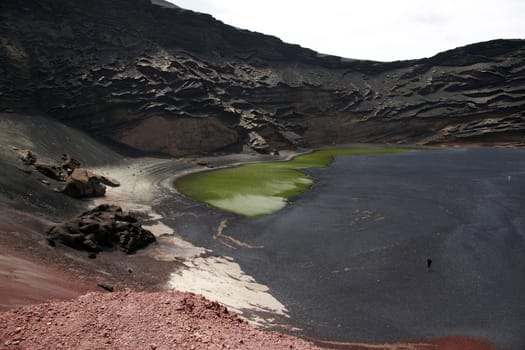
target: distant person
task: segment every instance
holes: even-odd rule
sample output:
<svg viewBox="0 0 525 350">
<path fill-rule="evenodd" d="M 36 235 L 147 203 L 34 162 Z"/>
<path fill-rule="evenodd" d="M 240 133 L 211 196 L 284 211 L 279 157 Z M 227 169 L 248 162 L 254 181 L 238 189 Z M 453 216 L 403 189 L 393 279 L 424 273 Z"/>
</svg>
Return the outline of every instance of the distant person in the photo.
<svg viewBox="0 0 525 350">
<path fill-rule="evenodd" d="M 427 261 L 427 266 L 428 270 L 430 270 L 432 262 L 432 259 L 428 258 Z"/>
</svg>

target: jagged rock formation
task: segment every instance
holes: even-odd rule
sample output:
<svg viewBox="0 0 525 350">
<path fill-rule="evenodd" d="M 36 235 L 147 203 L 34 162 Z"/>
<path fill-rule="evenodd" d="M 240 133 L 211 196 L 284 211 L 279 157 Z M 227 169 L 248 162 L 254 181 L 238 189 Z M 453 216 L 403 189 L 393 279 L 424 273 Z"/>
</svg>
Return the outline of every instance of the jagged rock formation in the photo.
<svg viewBox="0 0 525 350">
<path fill-rule="evenodd" d="M 117 246 L 127 254 L 133 253 L 137 250 L 143 248 L 149 244 L 156 241 L 155 237 L 150 231 L 143 229 L 137 219 L 128 213 L 124 213 L 120 207 L 112 205 L 102 204 L 93 209 L 82 214 L 75 219 L 58 226 L 54 226 L 47 231 L 47 241 L 53 246 L 58 242 L 76 249 L 97 253 L 103 250 L 112 249 Z"/>
<path fill-rule="evenodd" d="M 0 4 L 0 110 L 39 110 L 98 137 L 110 139 L 144 151 L 164 152 L 174 156 L 231 149 L 247 144 L 260 151 L 337 142 L 462 143 L 524 144 L 525 130 L 525 40 L 498 40 L 451 50 L 427 59 L 386 63 L 345 59 L 322 55 L 295 45 L 286 44 L 276 38 L 234 28 L 215 20 L 210 16 L 168 6 L 163 1 L 135 0 L 96 0 L 87 2 L 78 0 L 3 0 Z"/>
<path fill-rule="evenodd" d="M 115 187 L 120 185 L 117 181 L 109 180 L 106 177 L 98 175 L 88 170 L 80 168 L 75 168 L 67 179 L 62 191 L 64 193 L 72 197 L 78 198 L 95 197 L 101 197 L 105 195 L 107 185 Z"/>
<path fill-rule="evenodd" d="M 81 163 L 67 154 L 62 155 L 62 163 L 60 166 L 51 164 L 37 163 L 37 156 L 31 151 L 25 151 L 19 150 L 20 160 L 24 163 L 25 167 L 19 169 L 31 175 L 33 167 L 43 175 L 50 179 L 62 183 L 66 183 L 62 187 L 60 191 L 67 195 L 76 198 L 101 197 L 105 195 L 106 191 L 106 186 L 117 187 L 121 185 L 119 181 L 106 176 L 98 175 L 84 168 L 81 168 Z M 47 184 L 51 184 L 46 180 L 41 180 Z"/>
</svg>

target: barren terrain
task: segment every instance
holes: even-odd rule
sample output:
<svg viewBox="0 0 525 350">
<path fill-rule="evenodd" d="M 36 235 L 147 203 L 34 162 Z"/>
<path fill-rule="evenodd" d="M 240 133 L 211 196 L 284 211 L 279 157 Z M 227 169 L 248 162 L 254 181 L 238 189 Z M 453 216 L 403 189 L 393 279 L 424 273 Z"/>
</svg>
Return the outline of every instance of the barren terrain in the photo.
<svg viewBox="0 0 525 350">
<path fill-rule="evenodd" d="M 452 49 L 429 58 L 392 62 L 363 61 L 326 55 L 266 35 L 228 26 L 208 15 L 192 12 L 159 0 L 1 0 L 0 9 L 0 349 L 106 348 L 179 349 L 245 348 L 250 349 L 312 348 L 408 350 L 521 350 L 525 348 L 524 219 L 525 185 L 523 151 L 515 147 L 525 146 L 525 39 L 494 40 Z M 337 159 L 331 168 L 305 170 L 315 181 L 310 191 L 292 198 L 283 209 L 268 216 L 249 218 L 220 211 L 180 194 L 174 186 L 175 179 L 189 173 L 256 161 L 281 160 L 318 147 L 353 146 L 357 143 L 376 143 L 382 146 L 440 145 L 450 150 Z M 97 254 L 47 242 L 45 232 L 100 204 L 116 204 L 129 213 L 132 222 L 155 235 L 155 241 L 133 254 L 96 246 Z M 81 161 L 83 176 L 47 177 L 35 164 L 60 164 L 61 158 Z M 106 195 L 98 198 L 73 198 L 64 191 L 67 181 L 82 179 L 93 186 L 74 195 Z M 105 188 L 99 182 L 107 177 L 117 179 L 121 187 Z M 435 261 L 430 270 L 424 264 L 430 256 Z M 82 246 L 94 247 L 87 238 Z"/>
</svg>

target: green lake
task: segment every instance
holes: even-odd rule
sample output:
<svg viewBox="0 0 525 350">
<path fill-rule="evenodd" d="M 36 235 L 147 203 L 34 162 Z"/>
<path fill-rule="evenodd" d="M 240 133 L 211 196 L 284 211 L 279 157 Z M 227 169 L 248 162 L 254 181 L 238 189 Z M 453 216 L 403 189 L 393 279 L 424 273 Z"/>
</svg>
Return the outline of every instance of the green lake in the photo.
<svg viewBox="0 0 525 350">
<path fill-rule="evenodd" d="M 342 156 L 370 154 L 385 154 L 406 152 L 414 149 L 402 148 L 350 148 L 348 149 L 331 149 L 321 150 L 298 156 L 288 161 L 279 161 L 252 163 L 233 167 L 201 172 L 188 175 L 177 180 L 175 184 L 179 192 L 196 200 L 205 202 L 212 206 L 225 211 L 247 216 L 254 217 L 270 214 L 282 208 L 287 204 L 288 198 L 302 193 L 311 187 L 314 181 L 310 176 L 299 170 L 303 169 L 329 166 L 335 156 Z"/>
</svg>

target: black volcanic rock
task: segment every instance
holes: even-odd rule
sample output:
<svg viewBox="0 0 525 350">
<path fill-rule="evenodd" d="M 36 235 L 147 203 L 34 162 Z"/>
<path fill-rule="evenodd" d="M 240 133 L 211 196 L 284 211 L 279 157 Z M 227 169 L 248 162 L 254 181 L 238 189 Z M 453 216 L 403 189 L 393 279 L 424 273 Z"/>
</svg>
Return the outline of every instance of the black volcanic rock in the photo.
<svg viewBox="0 0 525 350">
<path fill-rule="evenodd" d="M 62 190 L 62 192 L 72 197 L 78 198 L 95 197 L 100 197 L 105 196 L 106 188 L 102 182 L 101 177 L 85 169 L 79 168 L 75 168 L 71 174 Z"/>
<path fill-rule="evenodd" d="M 53 165 L 43 164 L 35 164 L 35 168 L 42 174 L 45 176 L 54 180 L 64 182 L 67 178 L 67 174 L 65 170 L 61 167 Z"/>
<path fill-rule="evenodd" d="M 169 6 L 161 1 L 137 0 L 28 0 L 21 3 L 15 0 L 2 0 L 0 8 L 0 110 L 38 110 L 98 137 L 122 143 L 143 151 L 168 153 L 174 156 L 222 150 L 233 150 L 245 144 L 263 152 L 302 145 L 357 142 L 440 143 L 498 143 L 523 144 L 525 132 L 525 40 L 497 40 L 454 49 L 426 59 L 388 63 L 343 59 L 284 43 L 277 38 L 234 28 L 203 14 Z"/>
<path fill-rule="evenodd" d="M 58 242 L 76 249 L 97 253 L 103 250 L 113 249 L 116 245 L 127 254 L 133 253 L 137 250 L 143 248 L 156 240 L 154 236 L 150 231 L 143 229 L 136 218 L 128 214 L 123 212 L 121 208 L 117 206 L 104 204 L 82 214 L 78 217 L 61 225 L 55 226 L 48 230 L 47 235 L 48 242 L 53 246 Z"/>
<path fill-rule="evenodd" d="M 36 163 L 37 159 L 36 155 L 32 152 L 33 151 L 28 150 L 25 155 L 21 157 L 22 162 L 27 165 L 33 165 Z"/>
<path fill-rule="evenodd" d="M 169 8 L 179 8 L 179 7 L 172 3 L 164 0 L 151 0 L 151 3 L 162 7 Z"/>
<path fill-rule="evenodd" d="M 63 154 L 61 160 L 61 165 L 57 165 L 40 163 L 36 163 L 37 156 L 31 151 L 27 151 L 20 159 L 27 167 L 19 169 L 30 174 L 32 173 L 32 167 L 48 178 L 56 181 L 65 183 L 61 190 L 55 189 L 71 197 L 78 198 L 101 197 L 105 195 L 106 191 L 106 186 L 116 187 L 120 186 L 120 181 L 106 176 L 98 175 L 84 168 L 81 168 L 81 163 L 67 154 Z M 49 181 L 41 179 L 42 183 L 49 185 Z"/>
</svg>

